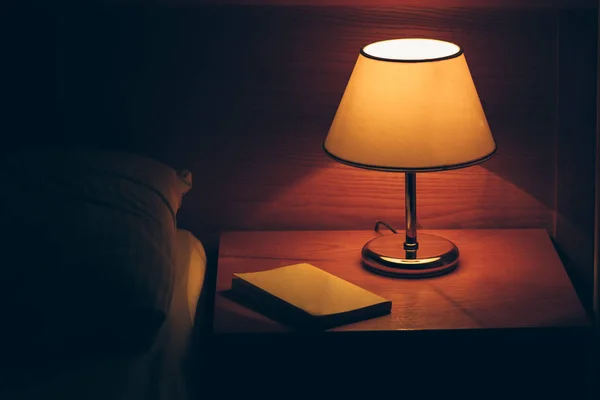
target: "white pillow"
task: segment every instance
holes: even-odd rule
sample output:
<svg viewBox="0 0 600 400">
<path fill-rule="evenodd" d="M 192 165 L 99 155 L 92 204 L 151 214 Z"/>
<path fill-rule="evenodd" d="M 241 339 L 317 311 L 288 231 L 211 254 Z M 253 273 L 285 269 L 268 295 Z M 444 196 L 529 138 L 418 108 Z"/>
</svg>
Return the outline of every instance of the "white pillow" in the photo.
<svg viewBox="0 0 600 400">
<path fill-rule="evenodd" d="M 0 293 L 8 334 L 35 351 L 84 353 L 89 350 L 114 351 L 147 349 L 152 343 L 169 309 L 174 279 L 173 254 L 177 212 L 181 205 L 182 196 L 191 188 L 191 173 L 179 171 L 152 159 L 119 151 L 106 151 L 56 148 L 21 152 L 3 159 L 0 166 L 4 189 L 0 198 L 2 202 L 0 229 L 11 234 L 3 244 L 2 253 L 9 262 L 3 263 Z"/>
</svg>

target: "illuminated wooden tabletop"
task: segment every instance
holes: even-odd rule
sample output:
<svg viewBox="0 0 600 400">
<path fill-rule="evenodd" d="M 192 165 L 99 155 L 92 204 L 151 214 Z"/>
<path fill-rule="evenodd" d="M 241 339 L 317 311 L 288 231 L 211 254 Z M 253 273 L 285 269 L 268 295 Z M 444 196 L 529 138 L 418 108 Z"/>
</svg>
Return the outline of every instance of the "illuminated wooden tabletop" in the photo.
<svg viewBox="0 0 600 400">
<path fill-rule="evenodd" d="M 227 298 L 222 293 L 230 288 L 232 273 L 258 271 L 301 262 L 310 263 L 392 301 L 392 314 L 332 329 L 338 331 L 366 331 L 476 329 L 553 327 L 582 327 L 590 324 L 573 287 L 546 231 L 541 229 L 506 229 L 502 230 L 430 230 L 424 231 L 442 236 L 454 242 L 460 250 L 460 265 L 453 273 L 438 277 L 418 280 L 396 279 L 374 274 L 361 267 L 360 251 L 364 243 L 378 234 L 372 231 L 256 231 L 223 233 L 220 241 L 213 329 L 214 333 L 257 332 L 288 331 L 286 327 Z"/>
</svg>

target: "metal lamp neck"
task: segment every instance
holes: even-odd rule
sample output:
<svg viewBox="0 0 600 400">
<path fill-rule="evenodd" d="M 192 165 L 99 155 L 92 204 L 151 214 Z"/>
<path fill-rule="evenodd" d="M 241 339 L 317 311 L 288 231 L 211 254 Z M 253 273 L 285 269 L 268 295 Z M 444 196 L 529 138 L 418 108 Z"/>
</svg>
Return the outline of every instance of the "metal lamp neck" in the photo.
<svg viewBox="0 0 600 400">
<path fill-rule="evenodd" d="M 405 173 L 405 207 L 406 229 L 406 237 L 404 245 L 405 250 L 409 251 L 418 249 L 417 232 L 417 223 L 416 200 L 416 174 L 413 172 Z"/>
</svg>

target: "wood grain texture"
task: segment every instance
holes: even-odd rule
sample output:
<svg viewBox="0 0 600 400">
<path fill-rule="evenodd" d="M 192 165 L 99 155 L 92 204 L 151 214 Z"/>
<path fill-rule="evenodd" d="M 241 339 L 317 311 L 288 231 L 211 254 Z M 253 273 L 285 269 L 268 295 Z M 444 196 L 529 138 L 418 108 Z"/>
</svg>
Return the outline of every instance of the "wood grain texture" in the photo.
<svg viewBox="0 0 600 400">
<path fill-rule="evenodd" d="M 420 226 L 428 228 L 499 227 L 553 227 L 555 151 L 555 59 L 556 13 L 552 11 L 514 11 L 413 9 L 316 8 L 208 8 L 206 14 L 220 30 L 220 35 L 205 45 L 214 56 L 199 67 L 203 90 L 195 96 L 204 106 L 193 110 L 179 122 L 182 131 L 163 151 L 172 151 L 178 161 L 184 160 L 195 173 L 197 187 L 210 188 L 213 201 L 208 201 L 203 190 L 191 192 L 181 217 L 192 226 L 203 226 L 213 232 L 228 229 L 362 229 L 370 226 L 376 218 L 385 218 L 402 227 L 402 176 L 354 169 L 339 165 L 326 157 L 321 147 L 361 45 L 384 38 L 407 36 L 430 36 L 462 43 L 499 148 L 497 156 L 482 166 L 453 172 L 418 175 Z M 186 147 L 198 150 L 192 155 L 180 151 Z"/>
<path fill-rule="evenodd" d="M 314 229 L 367 228 L 377 218 L 388 218 L 402 225 L 402 177 L 342 167 L 326 157 L 321 147 L 361 46 L 374 40 L 402 36 L 429 36 L 456 41 L 463 47 L 499 147 L 497 156 L 480 167 L 454 172 L 419 176 L 419 213 L 421 226 L 428 228 L 497 227 L 553 227 L 554 191 L 555 27 L 556 11 L 510 11 L 470 10 L 273 7 L 203 7 L 186 9 L 106 10 L 100 12 L 64 11 L 57 14 L 59 107 L 63 110 L 63 128 L 68 141 L 76 142 L 84 131 L 89 139 L 111 142 L 111 137 L 135 150 L 177 166 L 188 167 L 194 175 L 194 188 L 186 198 L 180 221 L 204 239 L 223 229 Z"/>
<path fill-rule="evenodd" d="M 553 229 L 555 148 L 555 62 L 556 10 L 520 10 L 317 7 L 229 7 L 149 8 L 62 10 L 55 12 L 58 104 L 64 141 L 114 143 L 157 158 L 171 165 L 192 170 L 195 188 L 190 192 L 180 213 L 181 225 L 215 245 L 217 232 L 228 229 L 368 229 L 376 218 L 385 218 L 402 227 L 402 176 L 358 170 L 342 166 L 327 158 L 321 147 L 361 46 L 369 42 L 391 37 L 426 36 L 455 41 L 462 45 L 500 150 L 493 159 L 479 167 L 418 177 L 420 226 L 427 228 L 540 227 Z"/>
<path fill-rule="evenodd" d="M 441 277 L 421 280 L 392 279 L 370 273 L 360 266 L 360 250 L 364 243 L 376 235 L 371 231 L 294 231 L 230 232 L 222 234 L 218 264 L 214 320 L 215 333 L 236 332 L 265 332 L 286 330 L 282 326 L 224 297 L 219 293 L 230 288 L 232 273 L 259 271 L 300 262 L 310 263 L 392 301 L 392 315 L 347 325 L 333 330 L 417 330 L 588 326 L 589 322 L 546 232 L 540 229 L 525 230 L 451 230 L 429 231 L 453 241 L 461 251 L 460 266 L 455 272 Z"/>
<path fill-rule="evenodd" d="M 161 4 L 175 4 L 192 5 L 196 4 L 225 5 L 247 5 L 264 6 L 268 5 L 285 6 L 361 6 L 365 7 L 398 6 L 437 8 L 463 7 L 476 8 L 494 8 L 535 9 L 540 8 L 544 9 L 551 8 L 589 8 L 597 5 L 596 0 L 474 0 L 157 0 Z M 144 0 L 127 0 L 125 3 L 144 4 L 149 2 Z M 119 4 L 124 2 L 120 0 Z"/>
<path fill-rule="evenodd" d="M 566 267 L 588 311 L 593 309 L 594 253 L 594 201 L 596 145 L 597 59 L 597 18 L 595 14 L 581 11 L 564 11 L 560 13 L 558 111 L 557 177 L 556 230 L 556 243 L 565 261 Z"/>
<path fill-rule="evenodd" d="M 203 239 L 215 241 L 215 233 L 227 229 L 365 229 L 377 218 L 387 218 L 402 227 L 402 177 L 341 166 L 327 158 L 321 147 L 361 46 L 369 42 L 389 37 L 428 36 L 455 41 L 463 46 L 499 148 L 496 157 L 481 166 L 454 172 L 419 176 L 419 215 L 422 228 L 503 227 L 543 227 L 552 230 L 554 201 L 555 40 L 556 11 L 504 11 L 452 9 L 301 7 L 202 7 L 62 11 L 57 14 L 57 87 L 65 141 L 112 141 L 179 167 L 187 167 L 194 175 L 194 188 L 186 198 L 179 221 Z"/>
</svg>

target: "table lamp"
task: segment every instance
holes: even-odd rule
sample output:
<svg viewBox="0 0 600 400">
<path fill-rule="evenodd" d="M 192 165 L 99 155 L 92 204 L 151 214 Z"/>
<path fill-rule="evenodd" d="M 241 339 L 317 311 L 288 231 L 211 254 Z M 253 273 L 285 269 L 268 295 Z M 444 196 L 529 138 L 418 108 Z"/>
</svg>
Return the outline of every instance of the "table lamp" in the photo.
<svg viewBox="0 0 600 400">
<path fill-rule="evenodd" d="M 362 264 L 374 272 L 395 277 L 426 277 L 444 274 L 453 270 L 458 264 L 459 250 L 453 243 L 441 237 L 429 234 L 417 234 L 416 189 L 416 173 L 440 171 L 467 167 L 486 161 L 496 152 L 496 146 L 461 47 L 453 43 L 431 39 L 407 38 L 375 42 L 362 48 L 326 138 L 323 145 L 325 152 L 337 161 L 353 166 L 373 170 L 405 173 L 405 189 L 406 229 L 404 238 L 385 222 L 377 221 L 375 231 L 383 224 L 392 230 L 393 234 L 380 236 L 366 243 L 362 250 Z"/>
</svg>

